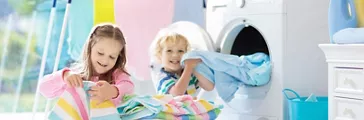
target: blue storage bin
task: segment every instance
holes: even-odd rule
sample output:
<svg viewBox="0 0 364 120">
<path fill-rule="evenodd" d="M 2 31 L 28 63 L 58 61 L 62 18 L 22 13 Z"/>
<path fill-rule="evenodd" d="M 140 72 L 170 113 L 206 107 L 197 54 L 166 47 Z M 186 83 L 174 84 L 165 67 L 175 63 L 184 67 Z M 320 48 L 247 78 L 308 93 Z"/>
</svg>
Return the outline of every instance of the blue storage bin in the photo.
<svg viewBox="0 0 364 120">
<path fill-rule="evenodd" d="M 282 91 L 288 101 L 288 106 L 289 116 L 290 120 L 328 120 L 328 97 L 317 97 L 318 102 L 305 102 L 305 100 L 309 97 L 301 97 L 294 91 L 290 89 L 285 89 Z M 287 92 L 291 92 L 296 96 L 292 98 L 288 97 Z"/>
</svg>

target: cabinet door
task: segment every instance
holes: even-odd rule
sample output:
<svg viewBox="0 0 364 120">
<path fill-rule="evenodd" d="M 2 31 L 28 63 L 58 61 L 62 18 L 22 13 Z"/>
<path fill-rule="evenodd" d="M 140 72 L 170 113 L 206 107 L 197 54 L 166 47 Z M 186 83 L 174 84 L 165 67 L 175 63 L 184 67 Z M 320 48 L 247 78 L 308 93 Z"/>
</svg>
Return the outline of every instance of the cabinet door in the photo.
<svg viewBox="0 0 364 120">
<path fill-rule="evenodd" d="M 334 82 L 333 86 L 334 92 L 341 93 L 353 94 L 360 95 L 364 95 L 364 69 L 361 67 L 342 67 L 336 66 L 335 68 L 334 66 L 334 71 L 333 75 Z"/>
<path fill-rule="evenodd" d="M 333 118 L 333 120 L 364 120 L 364 113 L 363 115 L 364 107 L 364 102 L 363 100 L 355 99 L 343 98 L 337 97 L 333 97 L 333 104 L 330 105 L 333 105 L 331 112 L 332 110 L 331 118 Z"/>
</svg>

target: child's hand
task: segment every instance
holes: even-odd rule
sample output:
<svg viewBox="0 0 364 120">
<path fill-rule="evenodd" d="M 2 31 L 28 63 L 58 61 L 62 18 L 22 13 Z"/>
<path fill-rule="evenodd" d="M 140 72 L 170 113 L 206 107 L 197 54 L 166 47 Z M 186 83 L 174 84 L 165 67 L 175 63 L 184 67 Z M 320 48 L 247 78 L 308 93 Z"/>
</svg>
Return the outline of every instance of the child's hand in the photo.
<svg viewBox="0 0 364 120">
<path fill-rule="evenodd" d="M 91 99 L 97 100 L 98 102 L 98 104 L 104 102 L 106 100 L 107 100 L 117 97 L 118 93 L 118 91 L 116 87 L 112 85 L 111 86 L 108 82 L 104 81 L 99 81 L 96 86 L 92 86 L 90 91 L 89 92 L 89 93 L 91 97 Z"/>
<path fill-rule="evenodd" d="M 200 59 L 188 59 L 186 60 L 185 61 L 185 66 L 188 67 L 195 68 L 195 66 L 199 63 L 203 61 Z"/>
<path fill-rule="evenodd" d="M 73 87 L 81 87 L 83 86 L 83 82 L 82 82 L 83 80 L 81 76 L 82 75 L 76 74 L 71 73 L 68 71 L 64 73 L 64 80 L 68 86 Z"/>
</svg>

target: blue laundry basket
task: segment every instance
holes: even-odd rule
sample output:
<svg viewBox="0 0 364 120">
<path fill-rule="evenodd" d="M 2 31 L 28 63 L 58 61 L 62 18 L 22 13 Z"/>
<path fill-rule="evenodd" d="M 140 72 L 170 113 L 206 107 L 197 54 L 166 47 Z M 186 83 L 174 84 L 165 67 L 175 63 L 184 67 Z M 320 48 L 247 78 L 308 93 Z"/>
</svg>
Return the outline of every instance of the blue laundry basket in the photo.
<svg viewBox="0 0 364 120">
<path fill-rule="evenodd" d="M 305 100 L 309 97 L 301 97 L 294 91 L 290 89 L 285 89 L 282 91 L 288 101 L 288 105 L 289 115 L 290 120 L 328 120 L 328 97 L 317 97 L 318 102 L 305 102 Z M 295 97 L 291 98 L 288 97 L 287 92 L 292 92 L 294 95 L 295 93 Z"/>
</svg>

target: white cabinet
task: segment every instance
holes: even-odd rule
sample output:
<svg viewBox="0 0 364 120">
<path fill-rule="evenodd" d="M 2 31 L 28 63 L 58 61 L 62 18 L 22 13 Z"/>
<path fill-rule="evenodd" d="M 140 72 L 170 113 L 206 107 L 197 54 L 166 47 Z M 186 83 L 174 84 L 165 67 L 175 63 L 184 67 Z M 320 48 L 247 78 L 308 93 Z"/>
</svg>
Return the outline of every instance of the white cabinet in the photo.
<svg viewBox="0 0 364 120">
<path fill-rule="evenodd" d="M 329 120 L 364 120 L 364 113 L 363 115 L 364 107 L 364 44 L 347 44 L 343 45 L 331 44 L 320 44 L 319 46 L 323 51 L 326 57 L 326 60 L 328 64 L 328 79 L 329 115 Z"/>
</svg>

